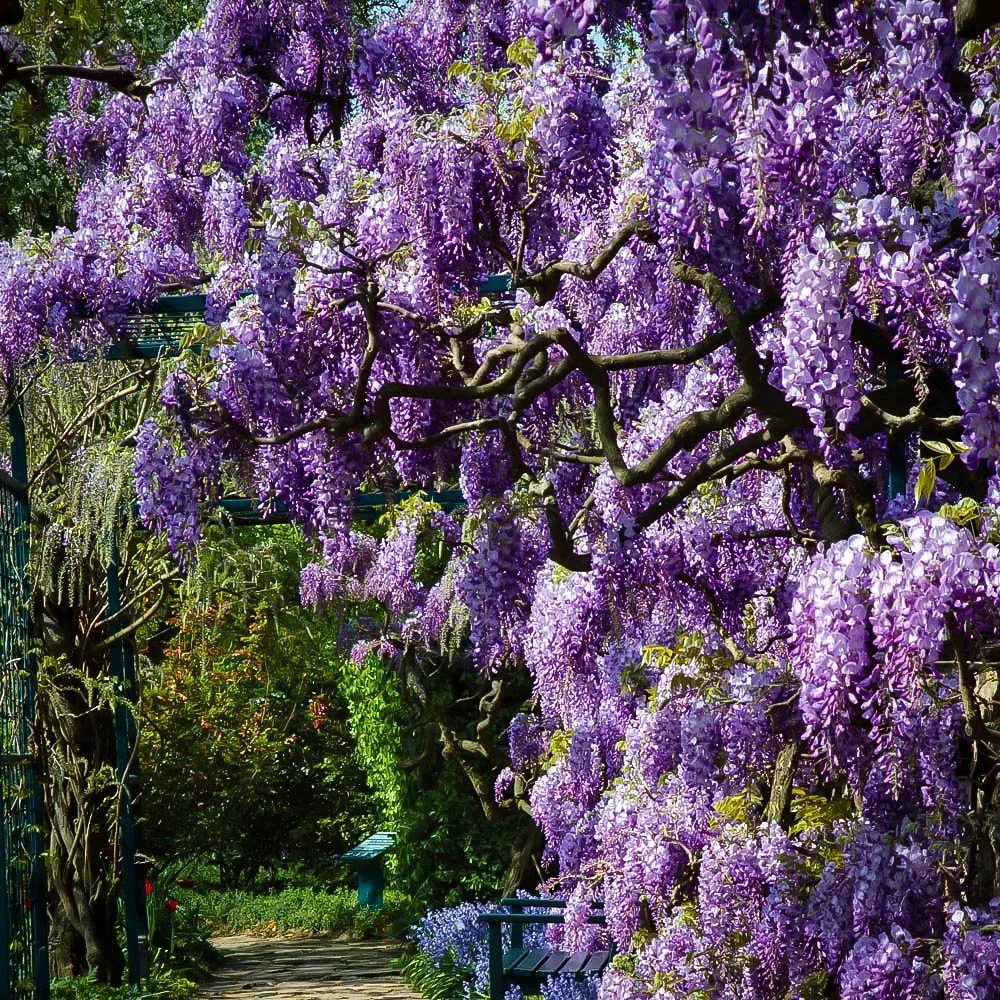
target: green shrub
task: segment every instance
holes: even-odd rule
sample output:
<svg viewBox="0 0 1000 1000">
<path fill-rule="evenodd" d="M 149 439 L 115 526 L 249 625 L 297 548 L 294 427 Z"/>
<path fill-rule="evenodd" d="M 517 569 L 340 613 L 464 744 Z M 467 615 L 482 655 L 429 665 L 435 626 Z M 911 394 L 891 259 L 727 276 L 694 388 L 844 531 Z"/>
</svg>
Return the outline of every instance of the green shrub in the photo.
<svg viewBox="0 0 1000 1000">
<path fill-rule="evenodd" d="M 408 706 L 399 671 L 373 654 L 360 665 L 341 659 L 339 689 L 346 702 L 358 758 L 379 808 L 379 826 L 397 832 L 395 849 L 386 858 L 391 881 L 414 903 L 407 920 L 412 923 L 430 909 L 454 905 L 466 900 L 491 898 L 500 894 L 511 858 L 511 849 L 532 823 L 521 811 L 513 810 L 489 820 L 467 777 L 455 763 L 441 757 L 440 752 L 422 753 L 414 743 L 413 722 L 416 708 Z M 468 676 L 455 669 L 435 677 L 442 712 L 452 711 L 455 704 L 468 702 Z M 474 732 L 475 717 L 471 716 L 466 728 Z"/>
<path fill-rule="evenodd" d="M 300 932 L 343 934 L 359 937 L 377 936 L 399 929 L 401 915 L 410 910 L 410 903 L 401 893 L 386 891 L 383 909 L 376 912 L 358 907 L 356 893 L 346 891 L 326 893 L 307 888 L 288 888 L 276 894 L 260 895 L 238 890 L 206 892 L 200 898 L 201 915 L 214 934 L 236 933 L 277 934 Z"/>
<path fill-rule="evenodd" d="M 169 973 L 195 980 L 204 980 L 220 962 L 221 956 L 208 940 L 208 928 L 201 914 L 200 894 L 185 888 L 183 884 L 192 885 L 187 879 L 178 878 L 182 871 L 169 866 L 154 878 L 146 878 L 146 921 L 151 967 L 155 973 Z M 124 935 L 124 920 L 120 929 Z"/>
<path fill-rule="evenodd" d="M 402 973 L 404 980 L 427 1000 L 466 1000 L 469 976 L 465 970 L 455 968 L 447 959 L 436 964 L 423 952 L 418 951 L 400 957 L 392 963 Z M 485 1000 L 477 992 L 473 1000 Z"/>
<path fill-rule="evenodd" d="M 298 572 L 307 555 L 295 529 L 270 527 L 266 529 L 232 529 L 213 536 L 174 616 L 160 626 L 144 667 L 139 719 L 144 791 L 139 807 L 145 851 L 156 860 L 214 861 L 224 886 L 250 888 L 258 875 L 295 862 L 316 869 L 377 828 L 372 799 L 355 758 L 345 702 L 339 690 L 338 619 L 319 616 L 298 604 Z"/>
<path fill-rule="evenodd" d="M 55 980 L 52 984 L 52 1000 L 197 1000 L 200 992 L 196 984 L 185 978 L 171 973 L 155 973 L 139 986 L 123 986 L 115 988 L 99 984 L 90 977 Z"/>
</svg>

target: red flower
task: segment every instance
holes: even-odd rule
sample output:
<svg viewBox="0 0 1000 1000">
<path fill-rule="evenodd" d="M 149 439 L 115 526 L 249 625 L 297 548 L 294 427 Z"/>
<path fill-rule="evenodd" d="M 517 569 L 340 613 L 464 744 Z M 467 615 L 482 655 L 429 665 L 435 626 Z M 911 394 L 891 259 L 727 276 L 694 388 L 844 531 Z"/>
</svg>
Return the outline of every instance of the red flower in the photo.
<svg viewBox="0 0 1000 1000">
<path fill-rule="evenodd" d="M 192 879 L 177 879 L 176 882 L 177 886 L 186 889 L 193 889 L 196 885 L 196 881 Z"/>
<path fill-rule="evenodd" d="M 179 901 L 176 899 L 171 897 L 166 900 L 165 905 L 168 910 L 172 913 L 177 909 L 179 905 Z"/>
<path fill-rule="evenodd" d="M 153 893 L 154 889 L 154 881 L 150 878 L 148 876 L 145 880 L 145 894 L 148 898 Z"/>
</svg>

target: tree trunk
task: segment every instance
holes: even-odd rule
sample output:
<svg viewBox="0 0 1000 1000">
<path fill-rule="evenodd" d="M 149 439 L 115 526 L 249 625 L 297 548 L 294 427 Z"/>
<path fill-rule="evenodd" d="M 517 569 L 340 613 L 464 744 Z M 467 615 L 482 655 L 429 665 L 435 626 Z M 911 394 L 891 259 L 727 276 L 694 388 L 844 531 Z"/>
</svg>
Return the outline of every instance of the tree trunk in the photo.
<svg viewBox="0 0 1000 1000">
<path fill-rule="evenodd" d="M 956 32 L 960 37 L 969 38 L 977 36 L 992 26 L 1000 22 L 1000 10 L 997 9 L 996 0 L 958 0 L 955 11 L 955 20 Z"/>
<path fill-rule="evenodd" d="M 54 978 L 67 978 L 83 974 L 86 970 L 86 957 L 83 939 L 72 925 L 64 908 L 58 905 L 49 907 L 49 936 L 48 940 L 50 972 Z"/>
<path fill-rule="evenodd" d="M 540 829 L 529 819 L 529 824 L 511 848 L 511 859 L 503 889 L 503 895 L 508 896 L 512 895 L 518 890 L 534 891 L 540 882 L 540 858 L 544 843 L 544 838 Z"/>
<path fill-rule="evenodd" d="M 120 985 L 126 962 L 116 936 L 117 902 L 120 886 L 119 857 L 117 847 L 117 785 L 115 765 L 114 713 L 102 684 L 63 663 L 39 677 L 38 742 L 42 765 L 45 806 L 50 828 L 48 870 L 54 912 L 50 940 L 58 970 L 79 974 L 90 970 L 99 983 Z"/>
</svg>

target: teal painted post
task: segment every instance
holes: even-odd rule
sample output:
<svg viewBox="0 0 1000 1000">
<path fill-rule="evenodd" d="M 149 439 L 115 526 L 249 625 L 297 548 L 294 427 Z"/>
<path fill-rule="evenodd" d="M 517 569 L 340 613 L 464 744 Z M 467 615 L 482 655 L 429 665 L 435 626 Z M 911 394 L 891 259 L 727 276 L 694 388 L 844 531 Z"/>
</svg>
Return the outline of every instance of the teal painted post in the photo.
<svg viewBox="0 0 1000 1000">
<path fill-rule="evenodd" d="M 524 923 L 517 921 L 511 925 L 511 948 L 523 948 L 523 943 Z M 510 911 L 515 914 L 520 914 L 524 913 L 524 906 L 516 901 L 509 904 Z"/>
<path fill-rule="evenodd" d="M 488 923 L 489 992 L 490 1000 L 504 1000 L 505 987 L 504 982 L 502 927 L 499 921 Z"/>
<path fill-rule="evenodd" d="M 385 882 L 383 865 L 381 857 L 372 861 L 360 863 L 356 868 L 358 883 L 358 906 L 376 911 L 381 909 L 383 905 L 384 887 Z"/>
<path fill-rule="evenodd" d="M 31 939 L 33 1000 L 50 1000 L 50 987 L 48 947 L 47 883 L 44 856 L 45 846 L 43 832 L 44 806 L 40 781 L 30 759 L 26 762 L 31 820 L 27 840 L 31 861 L 28 890 L 31 909 Z M 14 504 L 15 516 L 14 525 L 17 569 L 21 579 L 22 629 L 25 642 L 25 676 L 20 711 L 19 728 L 23 727 L 23 753 L 28 753 L 36 708 L 37 684 L 37 663 L 33 647 L 34 632 L 31 605 L 32 594 L 28 574 L 30 518 L 28 507 L 22 498 L 17 497 Z M 29 476 L 26 427 L 19 402 L 15 402 L 9 413 L 9 426 L 11 437 L 11 474 L 16 479 L 28 484 Z M 9 965 L 9 950 L 4 955 L 4 966 Z M 5 857 L 4 882 L 7 870 Z"/>
<path fill-rule="evenodd" d="M 889 445 L 889 472 L 888 495 L 890 501 L 900 497 L 905 497 L 906 492 L 907 472 L 906 446 L 904 440 L 898 440 Z"/>
<path fill-rule="evenodd" d="M 394 846 L 395 834 L 389 831 L 379 831 L 340 856 L 340 860 L 346 862 L 358 879 L 358 898 L 359 906 L 372 910 L 379 910 L 382 906 L 385 880 L 383 854 Z"/>
<path fill-rule="evenodd" d="M 10 980 L 10 929 L 9 922 L 11 910 L 7 883 L 8 879 L 8 868 L 5 845 L 7 838 L 7 812 L 5 798 L 0 794 L 0 997 L 7 998 L 11 997 Z"/>
<path fill-rule="evenodd" d="M 136 860 L 136 834 L 131 790 L 137 777 L 137 733 L 135 720 L 131 707 L 137 696 L 134 650 L 128 638 L 121 638 L 113 643 L 111 654 L 112 673 L 116 681 L 115 722 L 116 765 L 119 786 L 119 818 L 121 833 L 122 888 L 124 900 L 129 984 L 137 986 L 149 973 L 148 940 L 144 890 L 144 880 L 140 877 Z M 117 542 L 112 542 L 112 558 L 107 570 L 108 614 L 112 635 L 126 626 L 126 617 L 122 611 Z"/>
</svg>

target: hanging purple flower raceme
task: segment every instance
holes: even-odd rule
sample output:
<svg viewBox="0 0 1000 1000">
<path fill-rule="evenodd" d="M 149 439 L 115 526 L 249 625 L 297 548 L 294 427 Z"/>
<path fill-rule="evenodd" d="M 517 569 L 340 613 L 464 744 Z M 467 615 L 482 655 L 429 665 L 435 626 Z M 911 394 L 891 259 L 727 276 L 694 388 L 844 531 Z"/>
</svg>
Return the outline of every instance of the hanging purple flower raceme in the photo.
<svg viewBox="0 0 1000 1000">
<path fill-rule="evenodd" d="M 785 288 L 784 343 L 786 361 L 781 373 L 782 384 L 788 397 L 806 409 L 822 442 L 829 442 L 832 436 L 844 432 L 861 409 L 854 368 L 855 356 L 851 333 L 853 319 L 845 309 L 845 283 L 848 272 L 848 264 L 839 248 L 829 240 L 825 232 L 819 228 L 813 234 L 808 247 L 802 246 Z"/>
</svg>

